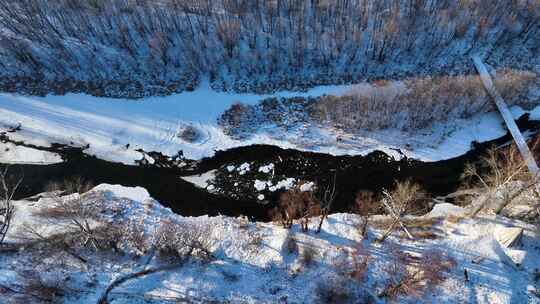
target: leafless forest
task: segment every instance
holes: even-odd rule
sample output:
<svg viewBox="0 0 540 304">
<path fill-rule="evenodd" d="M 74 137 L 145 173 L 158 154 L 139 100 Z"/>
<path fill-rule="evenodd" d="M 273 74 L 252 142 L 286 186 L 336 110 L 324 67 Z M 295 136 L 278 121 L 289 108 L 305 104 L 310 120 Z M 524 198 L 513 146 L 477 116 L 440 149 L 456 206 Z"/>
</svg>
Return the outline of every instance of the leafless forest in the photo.
<svg viewBox="0 0 540 304">
<path fill-rule="evenodd" d="M 472 71 L 468 55 L 480 52 L 497 67 L 528 69 L 537 65 L 540 30 L 540 0 L 247 0 L 0 0 L 0 57 L 1 77 L 0 86 L 3 90 L 42 94 L 50 92 L 84 91 L 96 95 L 135 97 L 166 94 L 193 89 L 203 79 L 209 79 L 213 89 L 243 92 L 270 92 L 279 89 L 301 89 L 320 84 L 349 83 L 368 79 L 387 78 L 401 78 L 431 74 L 462 74 Z"/>
</svg>

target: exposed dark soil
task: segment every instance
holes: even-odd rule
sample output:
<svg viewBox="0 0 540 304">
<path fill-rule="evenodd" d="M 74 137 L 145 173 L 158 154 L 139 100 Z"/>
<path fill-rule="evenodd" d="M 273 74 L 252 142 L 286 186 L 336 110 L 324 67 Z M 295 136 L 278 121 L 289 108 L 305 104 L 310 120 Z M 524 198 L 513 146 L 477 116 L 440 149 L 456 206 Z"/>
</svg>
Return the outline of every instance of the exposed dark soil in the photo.
<svg viewBox="0 0 540 304">
<path fill-rule="evenodd" d="M 336 174 L 337 178 L 337 196 L 333 212 L 350 211 L 356 194 L 360 190 L 380 191 L 384 188 L 391 188 L 395 180 L 413 179 L 421 184 L 426 190 L 435 195 L 444 195 L 455 191 L 460 183 L 460 177 L 467 162 L 475 162 L 491 145 L 500 145 L 511 141 L 508 134 L 498 139 L 483 143 L 475 143 L 473 149 L 463 156 L 438 162 L 424 162 L 405 158 L 398 161 L 378 150 L 365 156 L 333 156 L 325 154 L 306 152 L 263 145 L 248 146 L 224 151 L 218 151 L 214 157 L 204 159 L 198 162 L 187 160 L 190 166 L 177 168 L 178 158 L 167 158 L 158 153 L 150 153 L 146 155 L 161 155 L 154 165 L 141 164 L 137 166 L 132 166 L 109 162 L 86 155 L 83 148 L 75 148 L 58 145 L 48 148 L 32 147 L 60 153 L 65 161 L 59 164 L 47 165 L 14 165 L 12 171 L 24 171 L 24 182 L 17 198 L 27 197 L 42 192 L 48 182 L 76 176 L 81 176 L 97 184 L 106 183 L 145 187 L 155 199 L 179 214 L 188 216 L 225 214 L 232 216 L 245 215 L 258 220 L 268 220 L 268 211 L 274 206 L 279 193 L 264 192 L 266 204 L 260 204 L 254 198 L 255 192 L 246 191 L 239 193 L 236 189 L 252 189 L 254 175 L 259 174 L 254 170 L 242 177 L 229 175 L 225 168 L 229 165 L 238 165 L 247 162 L 254 168 L 271 163 L 275 163 L 275 175 L 293 177 L 299 180 L 314 181 L 321 185 L 328 183 Z M 215 183 L 219 193 L 211 193 L 183 180 L 180 176 L 203 173 L 217 168 L 217 177 Z M 522 131 L 529 130 L 536 133 L 540 128 L 540 121 L 531 121 L 525 115 L 517 121 Z M 233 187 L 234 183 L 243 183 L 251 187 Z M 8 141 L 9 137 L 4 134 L 0 140 Z"/>
</svg>

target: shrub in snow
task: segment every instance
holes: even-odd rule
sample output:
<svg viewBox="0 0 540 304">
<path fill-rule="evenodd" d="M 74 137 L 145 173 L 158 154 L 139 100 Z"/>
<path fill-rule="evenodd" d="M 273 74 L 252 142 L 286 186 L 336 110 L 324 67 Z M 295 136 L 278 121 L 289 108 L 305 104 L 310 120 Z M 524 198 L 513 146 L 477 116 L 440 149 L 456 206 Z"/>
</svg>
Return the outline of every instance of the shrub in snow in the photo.
<svg viewBox="0 0 540 304">
<path fill-rule="evenodd" d="M 355 203 L 354 212 L 364 217 L 377 214 L 381 214 L 385 211 L 380 201 L 380 197 L 375 193 L 371 191 L 367 190 L 362 190 L 357 192 L 355 199 Z"/>
<path fill-rule="evenodd" d="M 247 228 L 245 232 L 246 232 L 246 241 L 243 245 L 243 248 L 257 252 L 259 251 L 260 247 L 263 243 L 263 235 L 259 230 L 256 225 L 254 228 Z"/>
<path fill-rule="evenodd" d="M 180 223 L 169 221 L 165 221 L 159 228 L 154 238 L 154 242 L 153 246 L 161 258 L 169 260 L 180 260 L 192 256 L 196 256 L 206 260 L 212 257 L 211 245 L 209 236 L 211 233 L 211 227 L 203 223 Z"/>
<path fill-rule="evenodd" d="M 392 217 L 392 222 L 390 226 L 377 241 L 382 242 L 398 227 L 400 227 L 407 235 L 410 239 L 414 238 L 407 227 L 402 217 L 406 214 L 415 211 L 419 213 L 425 213 L 428 211 L 429 201 L 426 195 L 422 190 L 421 186 L 409 180 L 404 181 L 396 181 L 394 189 L 390 192 L 386 190 L 383 190 L 383 195 L 381 202 L 384 207 L 386 212 Z"/>
<path fill-rule="evenodd" d="M 421 257 L 416 257 L 403 251 L 403 249 L 397 246 L 390 247 L 391 260 L 389 264 L 385 269 L 386 279 L 385 287 L 379 294 L 380 297 L 391 299 L 395 299 L 399 296 L 410 296 L 419 298 L 428 290 L 433 288 L 445 281 L 446 277 L 449 272 L 456 264 L 455 260 L 447 256 L 439 250 L 430 250 L 423 252 Z"/>
<path fill-rule="evenodd" d="M 58 233 L 55 233 L 48 241 L 54 240 L 74 245 L 91 248 L 96 250 L 117 249 L 122 234 L 119 226 L 104 218 L 102 211 L 106 209 L 106 199 L 102 192 L 89 192 L 85 194 L 77 193 L 65 196 L 60 196 L 54 193 L 49 193 L 49 204 L 34 214 L 44 219 L 54 226 L 58 226 Z M 45 239 L 50 237 L 42 235 L 38 230 L 28 231 L 29 233 L 39 239 Z"/>
<path fill-rule="evenodd" d="M 94 187 L 93 182 L 86 179 L 80 176 L 75 176 L 73 177 L 67 178 L 62 181 L 52 181 L 46 184 L 44 188 L 44 191 L 52 193 L 72 194 L 76 193 L 81 194 L 85 193 L 89 191 Z"/>
<path fill-rule="evenodd" d="M 274 222 L 279 222 L 286 228 L 291 228 L 294 220 L 299 219 L 303 231 L 308 231 L 309 217 L 317 216 L 321 214 L 321 206 L 319 201 L 314 196 L 312 192 L 305 192 L 300 190 L 298 186 L 289 190 L 280 196 L 280 200 L 277 207 L 271 210 L 270 215 Z"/>
<path fill-rule="evenodd" d="M 286 239 L 285 240 L 285 247 L 288 254 L 296 254 L 299 252 L 299 248 L 297 240 L 295 237 L 288 234 Z"/>
<path fill-rule="evenodd" d="M 318 254 L 314 247 L 308 244 L 306 244 L 301 247 L 299 260 L 301 265 L 304 267 L 309 267 L 315 262 L 315 258 Z"/>
<path fill-rule="evenodd" d="M 341 277 L 332 277 L 328 278 L 322 278 L 320 282 L 316 285 L 315 291 L 316 303 L 324 304 L 327 303 L 333 303 L 337 304 L 354 302 L 352 292 L 346 279 Z"/>
<path fill-rule="evenodd" d="M 178 137 L 185 141 L 190 143 L 197 142 L 201 137 L 202 136 L 199 130 L 195 127 L 191 125 L 189 125 L 183 129 L 179 132 Z"/>
<path fill-rule="evenodd" d="M 223 129 L 224 133 L 234 138 L 240 139 L 248 137 L 252 133 L 256 130 L 257 124 L 257 111 L 253 106 L 249 105 L 245 105 L 241 103 L 235 103 L 218 118 L 218 123 Z"/>
<path fill-rule="evenodd" d="M 7 303 L 62 303 L 67 292 L 64 282 L 59 278 L 54 276 L 45 278 L 36 273 L 25 272 L 25 273 L 18 273 L 19 280 L 17 282 L 13 282 L 16 287 L 12 288 L 6 289 L 4 294 L 2 287 L 0 287 L 0 293 Z"/>
<path fill-rule="evenodd" d="M 122 244 L 125 251 L 132 252 L 136 255 L 141 256 L 145 254 L 150 250 L 151 246 L 150 236 L 144 232 L 144 222 L 138 222 L 130 221 L 123 225 L 121 229 L 122 233 Z"/>
</svg>

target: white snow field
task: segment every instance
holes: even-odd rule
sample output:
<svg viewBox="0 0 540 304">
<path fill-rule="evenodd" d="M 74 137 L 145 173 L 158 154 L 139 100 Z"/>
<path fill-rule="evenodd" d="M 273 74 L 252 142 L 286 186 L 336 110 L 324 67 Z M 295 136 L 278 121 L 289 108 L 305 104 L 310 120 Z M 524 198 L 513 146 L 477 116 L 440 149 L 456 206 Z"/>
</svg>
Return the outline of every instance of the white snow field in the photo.
<svg viewBox="0 0 540 304">
<path fill-rule="evenodd" d="M 247 140 L 235 140 L 225 135 L 217 124 L 217 118 L 235 102 L 252 104 L 269 97 L 314 96 L 329 94 L 339 95 L 347 91 L 350 86 L 325 86 L 312 89 L 305 93 L 283 92 L 271 95 L 235 94 L 212 91 L 206 82 L 196 90 L 166 97 L 156 97 L 134 100 L 102 98 L 79 94 L 69 94 L 62 96 L 33 97 L 10 94 L 0 94 L 0 132 L 20 124 L 22 130 L 7 135 L 12 139 L 46 147 L 51 143 L 62 143 L 90 147 L 86 152 L 106 160 L 131 164 L 142 158 L 142 154 L 134 150 L 141 148 L 146 151 L 158 151 L 168 155 L 174 155 L 182 149 L 185 156 L 194 160 L 213 155 L 214 151 L 254 144 L 267 144 L 338 155 L 351 154 L 366 154 L 375 150 L 381 150 L 399 158 L 398 153 L 391 148 L 401 149 L 405 155 L 427 161 L 446 159 L 460 155 L 468 151 L 473 141 L 484 141 L 494 139 L 506 133 L 502 120 L 496 112 L 475 116 L 467 120 L 459 120 L 443 124 L 437 124 L 432 128 L 420 131 L 415 136 L 396 130 L 387 130 L 357 134 L 339 134 L 342 140 L 336 141 L 336 131 L 312 126 L 305 126 L 310 130 L 299 134 L 278 134 L 276 130 L 261 130 Z M 178 135 L 185 126 L 195 126 L 202 134 L 202 138 L 193 143 L 182 140 Z M 36 161 L 35 156 L 18 153 L 6 153 L 0 149 L 0 161 L 21 162 Z M 38 161 L 51 162 L 57 161 L 43 155 Z M 516 106 L 513 110 L 516 118 L 524 112 Z"/>
<path fill-rule="evenodd" d="M 457 216 L 466 209 L 448 204 L 437 205 L 431 214 L 413 219 L 423 220 L 434 219 L 434 224 L 430 228 L 438 237 L 409 240 L 394 234 L 381 244 L 373 241 L 384 232 L 371 224 L 368 228 L 367 237 L 363 239 L 359 231 L 362 218 L 352 214 L 334 214 L 324 223 L 321 234 L 301 232 L 296 224 L 290 231 L 275 223 L 249 223 L 245 219 L 220 216 L 188 218 L 176 215 L 153 200 L 144 188 L 128 188 L 116 185 L 101 185 L 92 190 L 102 192 L 107 199 L 106 210 L 101 213 L 117 224 L 128 222 L 141 224 L 144 232 L 150 234 L 156 231 L 162 222 L 188 223 L 192 225 L 207 225 L 212 228 L 206 236 L 215 258 L 208 262 L 193 260 L 178 268 L 140 277 L 117 287 L 110 295 L 111 303 L 167 303 L 189 298 L 185 303 L 324 303 L 319 297 L 318 288 L 324 284 L 349 290 L 348 295 L 361 300 L 368 290 L 373 296 L 371 303 L 387 303 L 377 296 L 388 277 L 385 271 L 391 262 L 390 249 L 398 245 L 400 250 L 417 257 L 434 249 L 445 253 L 456 262 L 443 283 L 430 289 L 419 298 L 401 296 L 394 302 L 403 303 L 476 303 L 483 304 L 512 303 L 540 303 L 540 298 L 535 297 L 534 270 L 540 267 L 540 241 L 533 225 L 486 213 L 474 219 L 451 220 Z M 43 280 L 62 282 L 62 288 L 67 291 L 61 303 L 95 303 L 109 283 L 122 276 L 145 268 L 146 257 L 112 257 L 107 253 L 82 252 L 87 262 L 83 264 L 74 259 L 55 260 L 55 254 L 23 249 L 16 253 L 0 255 L 0 287 L 24 283 L 23 275 L 29 272 L 39 275 Z M 21 242 L 20 238 L 31 226 L 44 234 L 61 231 L 63 225 L 38 218 L 35 213 L 52 202 L 43 197 L 37 202 L 17 201 L 13 226 L 8 235 L 8 242 Z M 360 243 L 370 256 L 366 278 L 358 281 L 344 273 Z M 519 227 L 524 229 L 521 246 L 511 249 L 503 248 L 496 240 L 494 232 L 506 227 Z M 313 261 L 307 265 L 302 263 L 302 251 L 309 247 L 314 250 Z M 290 252 L 287 245 L 290 238 L 295 238 L 300 253 Z M 372 223 L 385 218 L 379 216 L 371 219 Z M 154 259 L 147 267 L 152 267 L 158 262 Z M 466 268 L 469 282 L 463 277 Z M 316 220 L 311 220 L 311 226 L 316 226 Z"/>
</svg>

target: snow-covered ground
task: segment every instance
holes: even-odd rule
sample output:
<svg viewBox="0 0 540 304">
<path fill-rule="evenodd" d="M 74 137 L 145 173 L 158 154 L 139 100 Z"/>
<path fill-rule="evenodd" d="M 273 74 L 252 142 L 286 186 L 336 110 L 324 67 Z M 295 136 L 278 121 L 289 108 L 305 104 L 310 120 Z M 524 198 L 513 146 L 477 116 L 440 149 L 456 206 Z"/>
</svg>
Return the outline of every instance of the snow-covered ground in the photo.
<svg viewBox="0 0 540 304">
<path fill-rule="evenodd" d="M 4 143 L 0 142 L 0 163 L 8 163 L 14 162 L 18 163 L 41 164 L 52 164 L 62 162 L 61 157 L 57 154 L 53 153 L 20 146 L 10 143 Z"/>
<path fill-rule="evenodd" d="M 146 151 L 158 151 L 172 156 L 182 149 L 186 158 L 197 159 L 213 155 L 214 151 L 252 144 L 267 144 L 339 155 L 348 154 L 365 154 L 375 150 L 381 150 L 393 155 L 400 156 L 391 148 L 399 148 L 408 156 L 429 161 L 445 159 L 461 155 L 469 150 L 471 142 L 491 140 L 503 135 L 506 131 L 497 112 L 474 116 L 470 119 L 436 125 L 432 128 L 420 131 L 414 136 L 395 130 L 387 130 L 357 134 L 341 134 L 341 140 L 336 141 L 336 131 L 310 126 L 300 134 L 275 135 L 276 130 L 262 130 L 246 140 L 235 140 L 225 135 L 216 122 L 218 117 L 235 102 L 253 104 L 267 97 L 314 96 L 345 93 L 351 87 L 345 86 L 325 86 L 312 89 L 305 93 L 282 92 L 272 95 L 235 94 L 213 91 L 206 83 L 196 90 L 166 97 L 156 97 L 139 100 L 129 100 L 101 98 L 78 94 L 59 96 L 35 97 L 10 94 L 0 94 L 0 132 L 21 124 L 21 130 L 7 135 L 12 139 L 46 147 L 54 142 L 82 146 L 91 145 L 86 152 L 107 160 L 132 164 L 143 156 L 134 150 L 141 148 Z M 20 162 L 36 161 L 35 155 L 27 155 L 23 153 L 6 153 L 0 149 L 1 161 Z M 195 142 L 184 141 L 178 135 L 185 126 L 195 126 L 203 136 Z M 57 160 L 42 155 L 37 161 L 52 162 Z M 518 108 L 513 108 L 516 117 L 524 111 Z"/>
<path fill-rule="evenodd" d="M 321 296 L 327 285 L 348 295 L 342 303 L 363 303 L 370 294 L 374 303 L 386 303 L 376 295 L 387 282 L 392 249 L 399 245 L 399 250 L 418 257 L 437 249 L 455 261 L 444 282 L 416 299 L 409 297 L 399 297 L 398 303 L 540 303 L 540 299 L 534 295 L 536 288 L 533 272 L 540 267 L 540 241 L 535 227 L 523 222 L 489 214 L 484 214 L 474 219 L 466 218 L 454 220 L 466 210 L 447 204 L 437 205 L 433 212 L 423 217 L 410 219 L 423 220 L 434 219 L 429 228 L 437 237 L 411 240 L 394 235 L 382 243 L 372 241 L 384 231 L 371 224 L 365 239 L 360 235 L 361 217 L 351 214 L 335 214 L 330 216 L 323 226 L 320 234 L 302 232 L 296 225 L 289 231 L 274 223 L 250 223 L 241 218 L 209 217 L 186 218 L 172 213 L 151 198 L 145 189 L 100 184 L 94 191 L 101 191 L 107 199 L 105 214 L 118 223 L 129 221 L 143 225 L 145 232 L 155 231 L 163 222 L 180 222 L 211 227 L 205 238 L 210 244 L 215 257 L 209 262 L 191 261 L 181 267 L 141 277 L 119 286 L 111 294 L 112 303 L 131 303 L 166 302 L 188 298 L 194 303 L 327 303 Z M 145 259 L 132 257 L 112 258 L 108 254 L 84 255 L 88 262 L 83 265 L 75 262 L 57 261 L 54 256 L 41 256 L 45 253 L 22 249 L 17 254 L 0 254 L 0 285 L 23 284 L 22 276 L 30 272 L 38 275 L 45 280 L 58 280 L 67 292 L 62 303 L 93 303 L 113 279 L 144 268 Z M 52 202 L 42 198 L 39 202 L 16 201 L 16 215 L 13 228 L 8 236 L 8 241 L 13 242 L 30 227 L 38 228 L 42 231 L 54 231 L 54 224 L 36 217 L 35 213 Z M 519 227 L 524 229 L 521 245 L 512 249 L 502 248 L 493 233 L 507 227 Z M 362 281 L 352 278 L 349 273 L 358 247 L 362 246 L 369 257 L 366 276 Z M 302 259 L 307 248 L 313 248 L 313 261 L 307 264 Z M 291 238 L 296 240 L 297 252 L 288 244 Z M 375 217 L 370 222 L 382 221 L 385 217 Z M 466 269 L 469 281 L 464 279 Z"/>
</svg>

